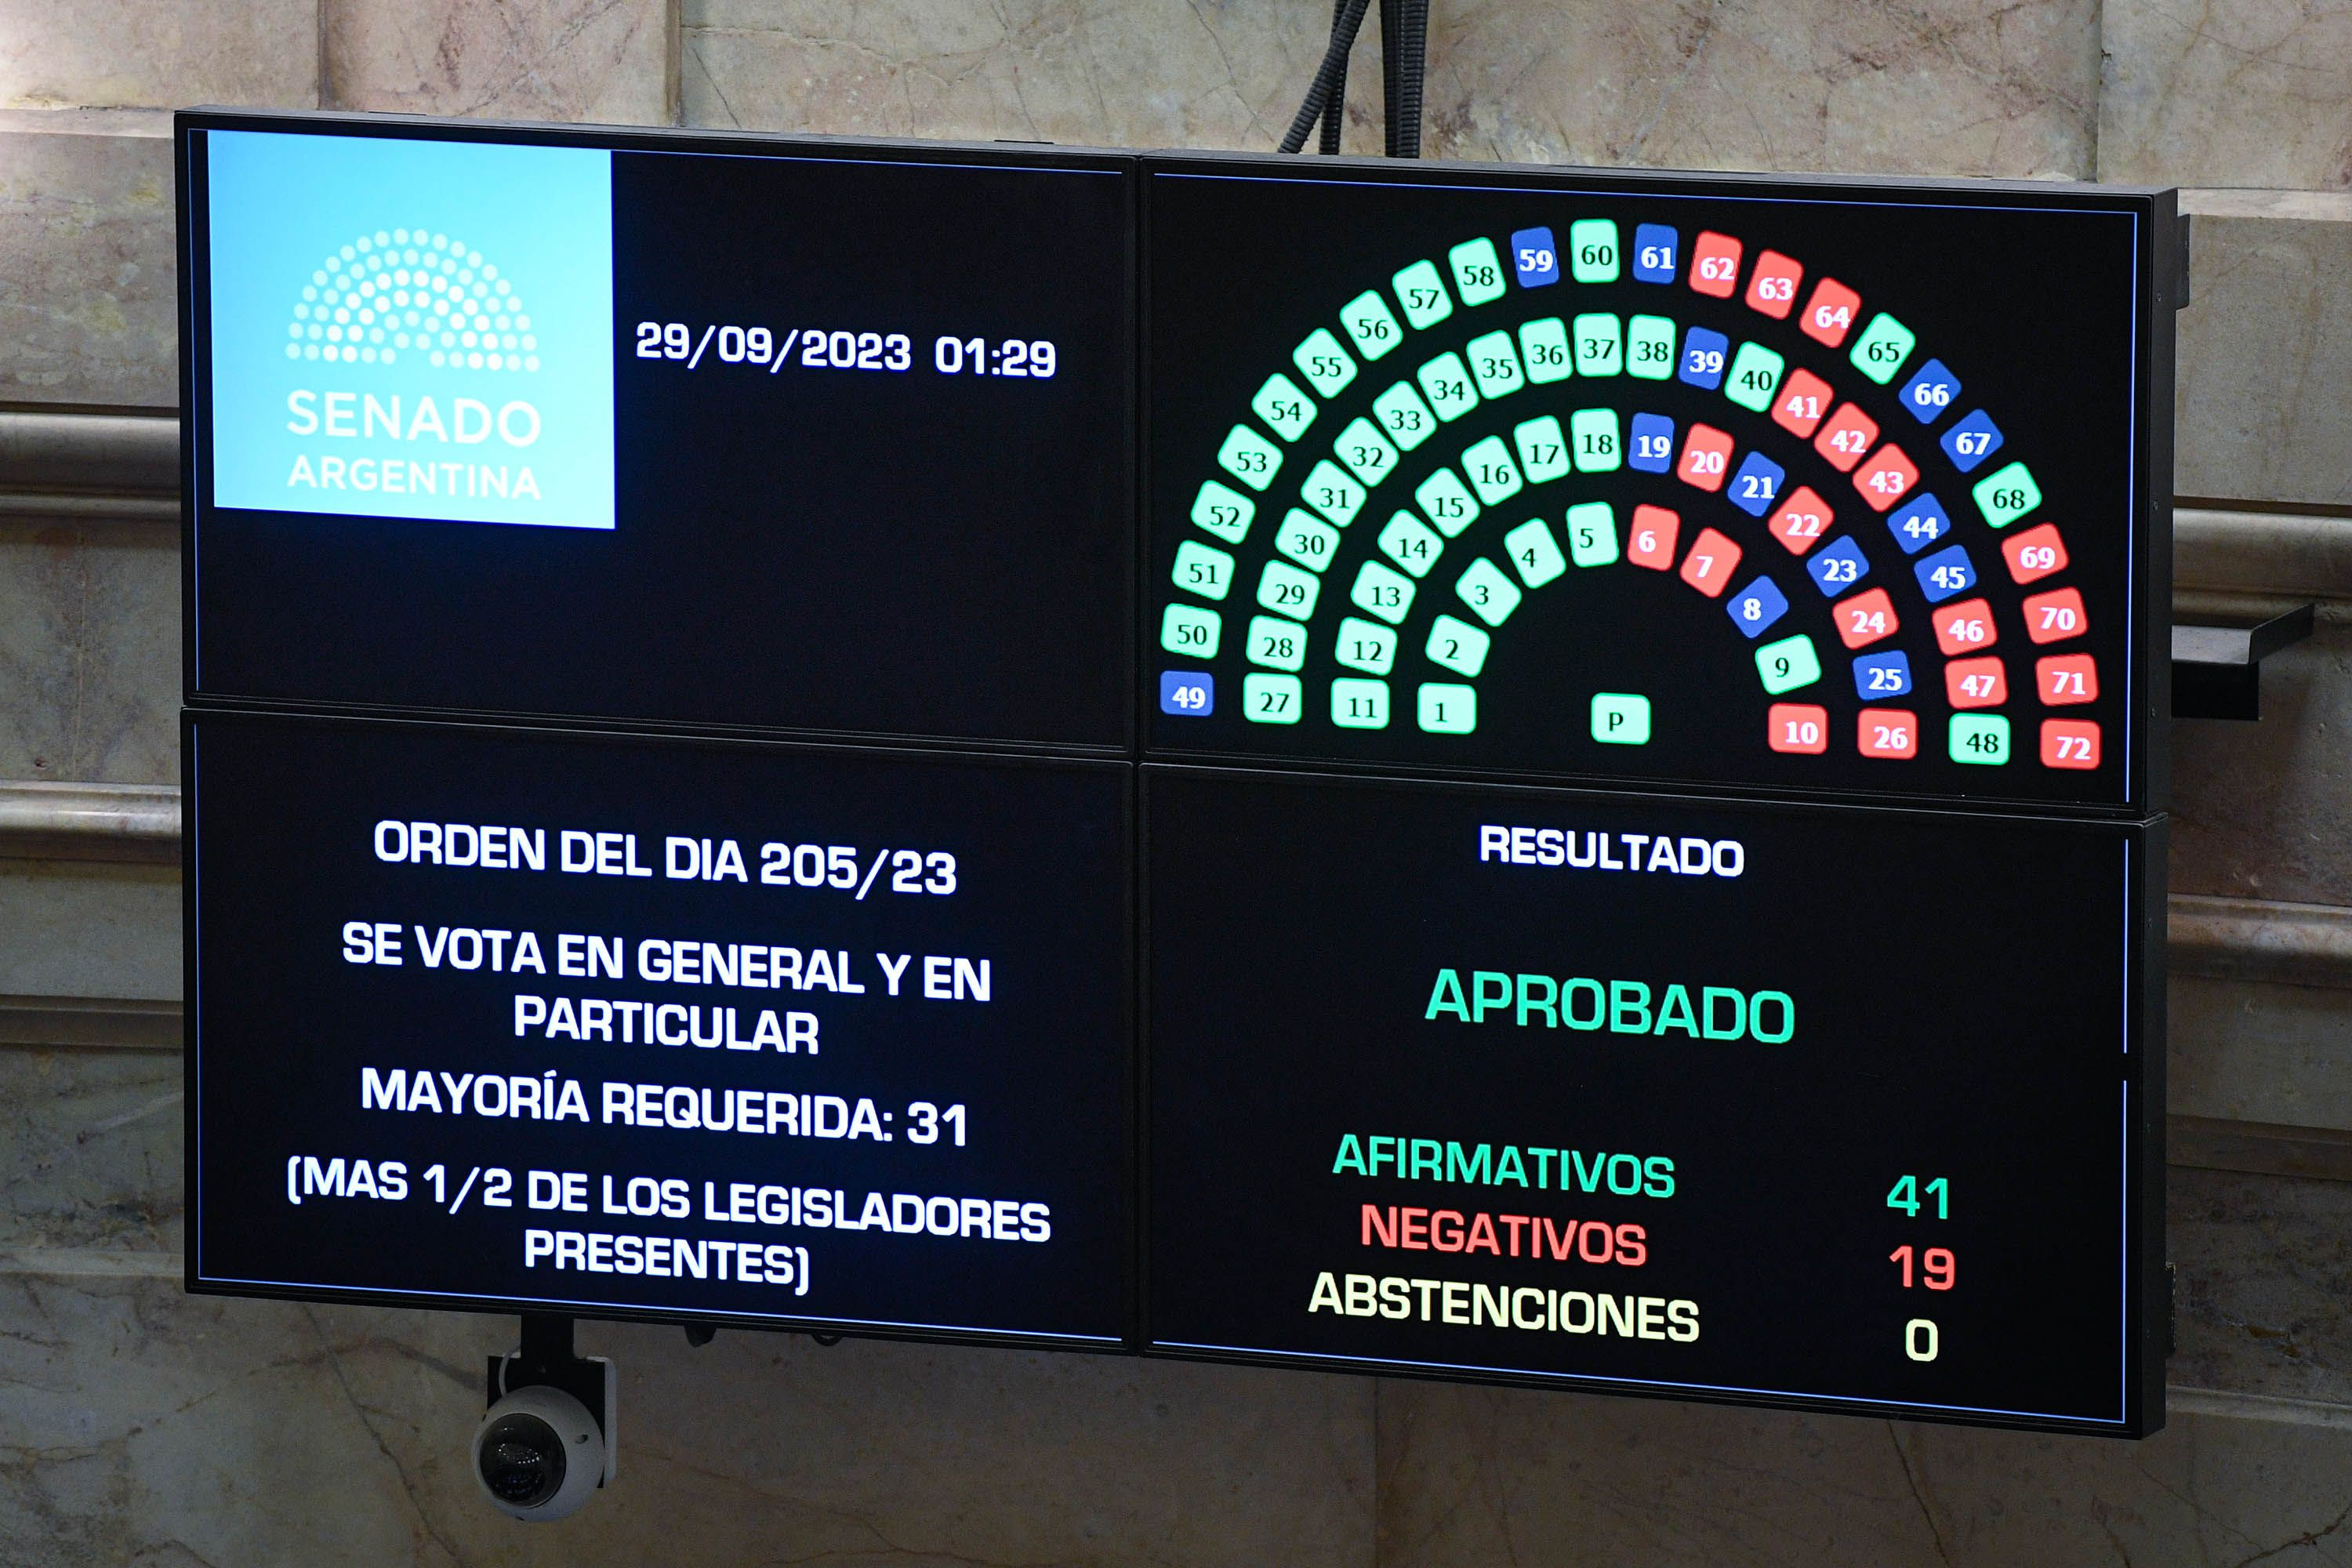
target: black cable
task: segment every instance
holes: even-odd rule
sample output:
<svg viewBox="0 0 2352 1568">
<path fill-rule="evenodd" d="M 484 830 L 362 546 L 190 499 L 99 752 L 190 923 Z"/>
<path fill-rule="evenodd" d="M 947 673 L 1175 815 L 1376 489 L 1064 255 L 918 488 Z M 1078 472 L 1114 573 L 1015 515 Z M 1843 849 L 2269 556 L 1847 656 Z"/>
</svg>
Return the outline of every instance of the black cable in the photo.
<svg viewBox="0 0 2352 1568">
<path fill-rule="evenodd" d="M 1331 100 L 1334 82 L 1344 74 L 1347 58 L 1360 26 L 1368 0 L 1347 0 L 1312 86 L 1277 150 L 1283 153 L 1297 153 L 1303 148 L 1307 134 Z"/>
<path fill-rule="evenodd" d="M 1385 156 L 1398 156 L 1398 113 L 1400 89 L 1398 40 L 1402 30 L 1403 0 L 1381 0 L 1381 32 L 1383 73 L 1382 100 Z"/>
<path fill-rule="evenodd" d="M 1396 45 L 1399 89 L 1391 156 L 1418 159 L 1422 154 L 1422 128 L 1430 0 L 1399 0 L 1402 14 Z M 1383 47 L 1389 47 L 1384 35 Z"/>
<path fill-rule="evenodd" d="M 1339 154 L 1344 121 L 1349 61 L 1343 57 L 1329 100 L 1326 103 L 1321 116 L 1318 151 L 1323 156 Z M 1347 0 L 1333 0 L 1332 33 L 1336 37 L 1344 16 Z"/>
</svg>

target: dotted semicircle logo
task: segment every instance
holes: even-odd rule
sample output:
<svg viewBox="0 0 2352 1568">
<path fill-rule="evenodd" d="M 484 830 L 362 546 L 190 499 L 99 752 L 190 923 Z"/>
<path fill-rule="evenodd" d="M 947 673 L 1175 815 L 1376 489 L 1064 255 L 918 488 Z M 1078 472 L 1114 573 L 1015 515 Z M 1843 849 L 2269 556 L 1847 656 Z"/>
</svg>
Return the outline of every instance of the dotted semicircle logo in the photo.
<svg viewBox="0 0 2352 1568">
<path fill-rule="evenodd" d="M 287 359 L 349 363 L 425 363 L 436 368 L 531 373 L 540 371 L 539 344 L 523 301 L 496 266 L 459 239 L 423 228 L 394 228 L 361 236 L 322 258 L 293 307 L 285 352 Z"/>
</svg>

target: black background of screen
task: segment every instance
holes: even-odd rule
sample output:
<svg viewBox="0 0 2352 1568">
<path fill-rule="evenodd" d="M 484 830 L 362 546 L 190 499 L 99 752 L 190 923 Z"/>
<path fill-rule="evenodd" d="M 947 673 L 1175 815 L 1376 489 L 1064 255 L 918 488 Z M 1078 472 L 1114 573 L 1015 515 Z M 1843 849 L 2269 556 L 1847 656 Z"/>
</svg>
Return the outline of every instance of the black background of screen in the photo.
<svg viewBox="0 0 2352 1568">
<path fill-rule="evenodd" d="M 197 1003 L 191 1063 L 192 1280 L 609 1304 L 699 1315 L 755 1313 L 1115 1339 L 1126 1333 L 1130 1217 L 1128 772 L 1117 763 L 1015 763 L 745 747 L 619 744 L 502 731 L 205 714 L 188 722 L 191 995 Z M 866 1095 L 901 1119 L 908 1100 L 969 1105 L 967 1147 L 604 1126 L 596 1085 L 605 1080 Z M 1036 1244 L 702 1222 L 703 1179 L 863 1189 L 1048 1202 L 1054 1237 Z M 818 1012 L 824 1049 L 816 1056 L 513 1037 L 514 992 L 732 1005 Z M 628 981 L 425 970 L 412 937 L 400 969 L 346 963 L 341 927 L 353 919 L 630 935 Z M 521 1268 L 524 1226 L 807 1246 L 815 1285 L 807 1298 L 763 1286 Z M 635 938 L 652 936 L 849 948 L 873 994 L 864 998 L 636 982 Z M 362 1110 L 361 1066 L 534 1074 L 553 1067 L 586 1084 L 591 1123 Z M 515 1170 L 517 1206 L 436 1216 L 427 1199 L 286 1202 L 286 1159 L 296 1153 L 452 1166 L 449 1189 L 476 1163 Z M 940 898 L 761 886 L 753 844 L 764 835 L 790 842 L 944 848 L 959 857 L 959 890 Z M 638 833 L 643 859 L 659 869 L 663 833 L 745 837 L 751 884 L 561 875 L 554 870 L 558 826 Z M 383 817 L 546 826 L 550 870 L 513 873 L 378 863 L 370 847 L 374 823 Z M 532 1168 L 692 1178 L 697 1214 L 686 1220 L 529 1212 L 520 1173 Z M 874 948 L 993 957 L 993 1001 L 883 1003 Z"/>
<path fill-rule="evenodd" d="M 1154 1342 L 1719 1385 L 2118 1419 L 2123 1363 L 2123 1093 L 2144 1094 L 2145 1048 L 2121 1051 L 2129 1009 L 2123 860 L 2145 875 L 2137 829 L 1342 782 L 1153 767 L 1146 769 L 1151 1321 Z M 1783 990 L 1799 1005 L 1796 1037 L 1783 1046 L 1423 1021 L 1438 969 L 1474 969 Z M 1700 1303 L 1702 1335 L 1692 1345 L 1307 1313 L 1315 1276 L 1325 1269 L 1688 1298 Z M 1655 1200 L 1331 1173 L 1343 1132 L 1662 1154 L 1674 1159 L 1677 1194 Z M 1360 1247 L 1360 1205 L 1370 1202 L 1645 1224 L 1651 1260 L 1640 1268 L 1504 1260 Z M 1480 863 L 1478 827 L 1487 823 L 1742 839 L 1748 868 L 1737 880 Z M 1955 1290 L 1897 1289 L 1889 1251 L 1905 1243 L 1957 1252 Z M 1902 1173 L 1952 1181 L 1950 1220 L 1909 1219 L 1885 1201 Z M 1914 1315 L 1940 1322 L 1941 1355 L 1924 1366 L 1902 1355 L 1902 1327 Z"/>
<path fill-rule="evenodd" d="M 619 151 L 613 155 L 616 528 L 605 531 L 215 510 L 200 486 L 192 611 L 191 695 L 1117 746 L 1128 737 L 1133 427 L 1131 181 L 1123 160 L 993 156 L 991 168 L 883 152 L 854 156 L 702 156 Z M 706 354 L 698 369 L 635 356 L 640 321 L 907 333 L 914 365 L 903 374 L 790 366 L 771 376 Z M 932 362 L 937 335 L 1054 341 L 1060 366 L 1052 380 L 939 374 Z"/>
<path fill-rule="evenodd" d="M 2067 209 L 2083 196 L 1978 191 L 1880 192 L 1836 187 L 1776 199 L 1724 181 L 1453 170 L 1283 179 L 1280 171 L 1202 160 L 1152 166 L 1145 186 L 1148 514 L 1140 684 L 1151 748 L 1477 770 L 2122 805 L 2125 711 L 2146 744 L 2145 689 L 2125 658 L 2126 619 L 2142 612 L 2125 564 L 2132 522 L 2136 248 L 2123 199 L 2096 214 Z M 1942 665 L 1912 564 L 1854 489 L 1804 441 L 1712 390 L 1626 376 L 1526 387 L 1446 426 L 1402 461 L 1345 531 L 1311 626 L 1305 720 L 1290 727 L 1242 719 L 1244 638 L 1260 562 L 1313 462 L 1380 393 L 1440 351 L 1528 319 L 1588 310 L 1656 314 L 1712 330 L 1772 348 L 1861 405 L 1916 465 L 1955 526 L 1933 549 L 1966 544 L 1984 595 L 1993 602 L 2011 699 L 2013 761 L 1992 768 L 1947 759 Z M 1423 580 L 1400 635 L 1386 730 L 1343 731 L 1327 718 L 1330 651 L 1358 563 L 1429 468 L 1523 419 L 1591 405 L 1648 412 L 1675 419 L 1676 445 L 1697 419 L 1786 468 L 1785 493 L 1810 483 L 1874 563 L 1860 588 L 1886 587 L 1904 623 L 1897 637 L 1861 652 L 1907 651 L 1915 691 L 1880 703 L 1920 713 L 1919 756 L 1897 763 L 1858 756 L 1851 658 L 1805 566 L 1721 494 L 1630 468 L 1530 485 L 1476 521 Z M 1161 606 L 1202 602 L 1169 585 L 1177 545 L 1187 537 L 1227 549 L 1188 520 L 1203 479 L 1242 488 L 1214 462 L 1219 445 L 1272 372 L 1305 384 L 1289 356 L 1318 325 L 1342 338 L 1339 308 L 1368 287 L 1397 305 L 1389 277 L 1412 261 L 1433 259 L 1453 292 L 1447 249 L 1481 235 L 1506 258 L 1512 231 L 1548 224 L 1562 251 L 1560 281 L 1465 308 L 1367 363 L 1286 455 L 1242 548 L 1216 659 L 1180 658 L 1159 647 Z M 1745 551 L 1730 591 L 1768 572 L 1790 602 L 1790 614 L 1753 643 L 1674 572 L 1571 567 L 1493 630 L 1475 735 L 1430 735 L 1417 730 L 1412 689 L 1423 679 L 1459 681 L 1420 651 L 1434 609 L 1472 619 L 1451 589 L 1473 550 L 1499 559 L 1502 531 L 1540 515 L 1558 539 L 1568 505 L 1611 501 L 1622 541 L 1635 503 L 1668 506 L 1684 519 L 1675 562 L 1702 525 L 1730 535 Z M 2073 563 L 2057 577 L 2019 588 L 1969 488 L 2013 458 L 2028 462 L 2046 498 L 2011 533 L 2045 521 L 2059 524 Z M 1864 300 L 1844 346 L 1830 350 L 1743 303 L 1756 257 L 1769 247 L 1804 264 L 1798 309 L 1824 275 L 1853 288 Z M 1985 407 L 2007 437 L 2000 450 L 1964 478 L 1937 444 L 1953 416 L 1924 427 L 1896 400 L 1904 383 L 1932 356 L 1962 381 L 1956 412 Z M 2089 637 L 2042 647 L 2024 638 L 2018 600 L 2062 584 L 2082 589 L 2093 622 Z M 1579 285 L 1568 273 L 1569 224 L 1580 217 L 1615 218 L 1627 254 L 1619 284 Z M 2036 656 L 2096 653 L 2103 698 L 2085 707 L 2043 709 L 2032 687 Z M 1800 630 L 1811 634 L 1824 670 L 1821 682 L 1775 699 L 1762 690 L 1752 649 Z M 1918 344 L 1886 387 L 1872 384 L 1846 358 L 1871 317 L 1883 309 L 1913 329 Z M 1654 700 L 1654 740 L 1638 748 L 1591 741 L 1588 703 L 1594 691 L 1640 692 Z M 2094 772 L 2053 771 L 2038 761 L 2042 717 L 2099 719 L 2104 764 Z M 1788 756 L 1767 749 L 1765 710 L 1774 700 L 1822 705 L 1831 714 L 1828 753 Z M 1702 228 L 1742 239 L 1738 295 L 1718 301 L 1689 288 L 1690 245 Z M 1209 668 L 1217 678 L 1217 711 L 1206 719 L 1160 712 L 1157 677 L 1163 668 Z M 1673 284 L 1633 281 L 1630 251 L 1641 222 L 1675 226 L 1683 248 Z"/>
</svg>

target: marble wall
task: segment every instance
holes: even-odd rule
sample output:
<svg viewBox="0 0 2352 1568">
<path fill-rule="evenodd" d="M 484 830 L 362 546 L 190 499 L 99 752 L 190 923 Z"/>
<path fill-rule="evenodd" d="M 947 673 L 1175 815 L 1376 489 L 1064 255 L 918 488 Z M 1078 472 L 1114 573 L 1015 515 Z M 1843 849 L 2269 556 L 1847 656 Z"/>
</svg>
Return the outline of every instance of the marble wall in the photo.
<svg viewBox="0 0 2352 1568">
<path fill-rule="evenodd" d="M 703 1351 L 656 1327 L 583 1326 L 583 1348 L 621 1359 L 623 1471 L 611 1494 L 565 1525 L 522 1529 L 478 1506 L 462 1460 L 485 1352 L 511 1342 L 511 1321 L 192 1298 L 180 1291 L 181 1065 L 153 1026 L 179 994 L 177 877 L 156 865 L 13 858 L 1 834 L 0 1562 L 46 1564 L 820 1563 L 851 1568 L 1072 1564 L 2322 1564 L 2352 1556 L 2352 1085 L 2348 994 L 2261 974 L 2183 973 L 2173 983 L 2173 1109 L 2204 1132 L 2170 1173 L 2169 1254 L 2181 1273 L 2172 1426 L 2145 1446 L 1359 1378 L 726 1332 Z M 178 401 L 167 110 L 193 101 L 841 132 L 1270 149 L 1320 53 L 1326 0 L 0 0 L 0 794 L 15 780 L 167 784 L 176 776 L 177 558 L 155 452 L 94 478 L 39 468 L 6 424 L 22 410 L 170 410 Z M 2198 589 L 2249 613 L 2298 592 L 2326 601 L 2321 635 L 2272 668 L 2261 725 L 2183 724 L 2177 735 L 2175 890 L 2298 906 L 2324 923 L 2352 909 L 2351 782 L 2339 741 L 2352 719 L 2352 0 L 1914 0 L 1868 7 L 1818 0 L 1437 0 L 1429 52 L 1428 151 L 1441 157 L 2181 183 L 2199 218 L 2195 302 L 2182 319 L 2178 491 L 2200 510 Z M 1351 77 L 1348 147 L 1379 150 L 1378 38 L 1366 37 Z M 2282 519 L 2302 553 L 2262 542 Z"/>
</svg>

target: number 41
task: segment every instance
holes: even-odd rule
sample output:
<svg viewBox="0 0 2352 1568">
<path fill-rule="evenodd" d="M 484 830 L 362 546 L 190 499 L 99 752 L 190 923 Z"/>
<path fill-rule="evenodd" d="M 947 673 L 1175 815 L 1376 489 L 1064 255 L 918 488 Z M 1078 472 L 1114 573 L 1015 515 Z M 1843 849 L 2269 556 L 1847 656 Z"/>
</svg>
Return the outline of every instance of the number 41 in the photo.
<svg viewBox="0 0 2352 1568">
<path fill-rule="evenodd" d="M 1908 1216 L 1916 1217 L 1922 1206 L 1922 1187 L 1916 1177 L 1906 1174 L 1899 1178 L 1887 1195 L 1885 1206 L 1903 1210 Z M 1936 1219 L 1948 1219 L 1948 1185 L 1946 1178 L 1938 1177 L 1925 1183 L 1924 1193 L 1932 1195 Z"/>
</svg>

